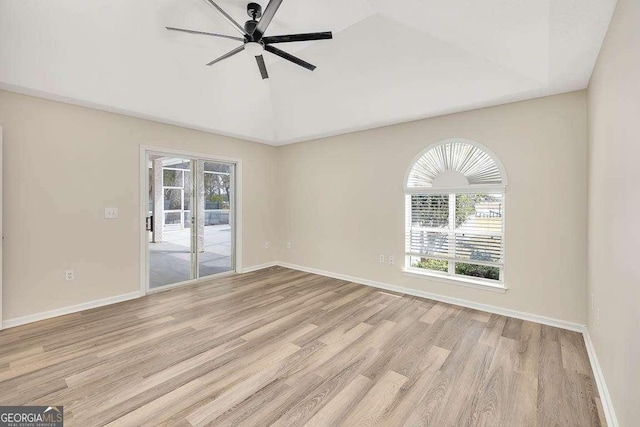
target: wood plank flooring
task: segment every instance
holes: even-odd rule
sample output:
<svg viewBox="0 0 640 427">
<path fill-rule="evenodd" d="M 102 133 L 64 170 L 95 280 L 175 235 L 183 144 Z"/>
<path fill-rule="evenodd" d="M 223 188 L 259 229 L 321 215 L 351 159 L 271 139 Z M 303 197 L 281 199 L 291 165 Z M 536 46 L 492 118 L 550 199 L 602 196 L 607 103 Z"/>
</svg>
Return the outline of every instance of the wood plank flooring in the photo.
<svg viewBox="0 0 640 427">
<path fill-rule="evenodd" d="M 581 334 L 415 297 L 387 292 L 344 281 L 277 267 L 156 294 L 135 300 L 0 331 L 0 405 L 64 405 L 66 426 L 198 426 L 202 425 L 349 426 L 597 426 L 606 425 Z"/>
</svg>

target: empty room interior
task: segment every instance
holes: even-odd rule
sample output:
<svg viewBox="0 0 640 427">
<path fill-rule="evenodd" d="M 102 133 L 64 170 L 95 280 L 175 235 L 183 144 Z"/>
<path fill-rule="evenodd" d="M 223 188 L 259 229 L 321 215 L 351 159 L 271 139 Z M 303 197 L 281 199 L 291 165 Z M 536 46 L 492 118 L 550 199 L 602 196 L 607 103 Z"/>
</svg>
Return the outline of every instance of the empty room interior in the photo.
<svg viewBox="0 0 640 427">
<path fill-rule="evenodd" d="M 640 0 L 341 0 L 138 0 L 0 0 L 0 426 L 61 426 L 624 426 L 640 426 Z"/>
</svg>

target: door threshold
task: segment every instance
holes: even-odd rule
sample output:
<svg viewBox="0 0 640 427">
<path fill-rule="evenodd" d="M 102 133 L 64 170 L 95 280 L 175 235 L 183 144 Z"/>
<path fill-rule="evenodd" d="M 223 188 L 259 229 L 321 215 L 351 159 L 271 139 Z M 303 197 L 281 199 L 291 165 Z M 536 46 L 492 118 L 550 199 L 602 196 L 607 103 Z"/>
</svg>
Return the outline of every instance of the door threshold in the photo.
<svg viewBox="0 0 640 427">
<path fill-rule="evenodd" d="M 146 293 L 148 295 L 179 288 L 203 283 L 207 281 L 214 280 L 220 278 L 231 276 L 238 274 L 237 271 L 231 270 L 233 271 L 224 272 L 208 276 L 176 283 L 155 288 L 149 288 Z"/>
</svg>

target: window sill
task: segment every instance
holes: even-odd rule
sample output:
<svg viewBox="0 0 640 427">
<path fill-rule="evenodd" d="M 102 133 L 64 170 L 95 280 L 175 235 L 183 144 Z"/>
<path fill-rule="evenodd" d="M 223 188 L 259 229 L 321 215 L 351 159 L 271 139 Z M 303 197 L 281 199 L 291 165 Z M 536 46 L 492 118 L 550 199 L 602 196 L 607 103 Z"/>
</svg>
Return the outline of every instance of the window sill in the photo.
<svg viewBox="0 0 640 427">
<path fill-rule="evenodd" d="M 502 284 L 493 284 L 480 280 L 476 280 L 469 278 L 454 277 L 436 274 L 412 268 L 404 268 L 402 273 L 406 276 L 437 281 L 439 282 L 461 286 L 469 287 L 499 293 L 505 293 L 508 288 Z"/>
</svg>

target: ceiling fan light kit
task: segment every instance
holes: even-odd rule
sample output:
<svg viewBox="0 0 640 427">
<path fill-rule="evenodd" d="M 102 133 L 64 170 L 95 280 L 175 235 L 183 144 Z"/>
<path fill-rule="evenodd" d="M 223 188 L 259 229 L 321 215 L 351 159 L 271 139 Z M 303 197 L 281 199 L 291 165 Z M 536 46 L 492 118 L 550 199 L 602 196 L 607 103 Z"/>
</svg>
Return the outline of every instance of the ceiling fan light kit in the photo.
<svg viewBox="0 0 640 427">
<path fill-rule="evenodd" d="M 257 56 L 261 55 L 264 51 L 264 46 L 262 43 L 258 42 L 247 42 L 244 46 L 245 51 L 253 56 Z"/>
<path fill-rule="evenodd" d="M 264 35 L 283 0 L 271 0 L 263 12 L 260 4 L 253 2 L 247 4 L 247 13 L 251 19 L 241 26 L 213 0 L 202 0 L 214 9 L 244 37 L 239 37 L 209 32 L 172 27 L 166 27 L 167 30 L 229 39 L 241 41 L 242 45 L 206 64 L 209 66 L 235 55 L 240 52 L 244 51 L 255 57 L 263 80 L 269 78 L 263 56 L 264 51 L 269 52 L 295 64 L 312 71 L 317 67 L 299 58 L 273 46 L 273 44 L 282 43 L 333 39 L 330 31 L 324 32 L 269 36 Z"/>
</svg>

